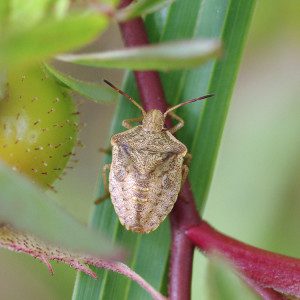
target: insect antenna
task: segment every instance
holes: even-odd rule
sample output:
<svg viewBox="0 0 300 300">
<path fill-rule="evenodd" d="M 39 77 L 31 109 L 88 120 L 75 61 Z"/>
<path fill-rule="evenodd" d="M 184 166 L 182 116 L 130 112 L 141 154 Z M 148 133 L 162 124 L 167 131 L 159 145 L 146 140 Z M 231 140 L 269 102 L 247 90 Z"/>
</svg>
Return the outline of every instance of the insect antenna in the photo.
<svg viewBox="0 0 300 300">
<path fill-rule="evenodd" d="M 126 93 L 115 86 L 110 82 L 104 79 L 103 81 L 119 93 L 130 100 L 135 106 L 139 108 L 139 111 L 140 109 L 144 117 L 146 114 L 146 113 L 144 109 L 130 96 Z"/>
<path fill-rule="evenodd" d="M 206 99 L 210 97 L 214 96 L 214 94 L 207 94 L 207 95 L 199 97 L 199 98 L 192 99 L 187 101 L 174 106 L 170 108 L 164 113 L 164 117 L 166 117 L 168 114 L 169 113 L 174 110 L 180 107 L 190 103 Z"/>
</svg>

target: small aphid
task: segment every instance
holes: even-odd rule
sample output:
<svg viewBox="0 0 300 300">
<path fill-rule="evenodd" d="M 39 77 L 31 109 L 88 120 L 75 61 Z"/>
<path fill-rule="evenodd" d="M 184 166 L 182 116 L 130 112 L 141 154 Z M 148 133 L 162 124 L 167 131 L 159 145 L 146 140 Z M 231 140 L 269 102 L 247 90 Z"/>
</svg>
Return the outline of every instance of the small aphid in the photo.
<svg viewBox="0 0 300 300">
<path fill-rule="evenodd" d="M 111 139 L 112 151 L 112 163 L 104 166 L 102 173 L 106 194 L 95 202 L 99 203 L 110 195 L 113 205 L 121 223 L 129 230 L 139 233 L 148 233 L 156 229 L 165 218 L 169 214 L 175 203 L 179 193 L 188 173 L 188 161 L 191 157 L 187 152 L 186 146 L 176 139 L 173 134 L 183 126 L 185 122 L 171 111 L 189 103 L 205 99 L 212 96 L 211 94 L 184 102 L 170 108 L 164 113 L 156 109 L 151 110 L 147 112 L 132 98 L 109 82 L 104 80 L 109 85 L 121 94 L 126 97 L 136 106 L 141 110 L 143 116 L 122 121 L 122 125 L 129 130 L 113 135 Z M 164 123 L 168 114 L 179 123 L 169 129 L 165 128 Z M 106 175 L 106 170 L 110 170 L 109 181 L 109 185 L 107 184 Z M 132 126 L 131 122 L 142 122 L 142 124 L 135 127 Z"/>
</svg>

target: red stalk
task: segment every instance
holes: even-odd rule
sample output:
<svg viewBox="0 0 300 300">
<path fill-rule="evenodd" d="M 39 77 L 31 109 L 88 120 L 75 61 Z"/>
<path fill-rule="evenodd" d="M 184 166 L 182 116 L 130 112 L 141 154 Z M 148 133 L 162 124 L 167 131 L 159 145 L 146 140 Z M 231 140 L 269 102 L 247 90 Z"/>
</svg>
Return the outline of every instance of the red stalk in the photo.
<svg viewBox="0 0 300 300">
<path fill-rule="evenodd" d="M 198 225 L 187 230 L 187 235 L 195 245 L 201 249 L 205 253 L 210 254 L 216 252 L 223 256 L 242 274 L 255 286 L 268 289 L 272 289 L 282 294 L 300 297 L 300 259 L 293 258 L 263 250 L 246 244 L 224 235 L 218 232 L 207 223 L 203 221 Z"/>
</svg>

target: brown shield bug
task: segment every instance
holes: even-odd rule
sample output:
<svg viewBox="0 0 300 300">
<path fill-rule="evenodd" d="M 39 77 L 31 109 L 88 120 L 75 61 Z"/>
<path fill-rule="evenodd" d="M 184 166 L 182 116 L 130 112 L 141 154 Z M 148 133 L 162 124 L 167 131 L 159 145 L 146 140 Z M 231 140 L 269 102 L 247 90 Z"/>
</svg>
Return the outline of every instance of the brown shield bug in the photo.
<svg viewBox="0 0 300 300">
<path fill-rule="evenodd" d="M 159 225 L 166 217 L 172 209 L 188 173 L 188 169 L 187 160 L 191 157 L 188 153 L 185 145 L 175 138 L 173 134 L 183 126 L 185 122 L 171 111 L 189 103 L 205 99 L 212 96 L 211 94 L 184 102 L 170 108 L 164 113 L 159 110 L 154 109 L 146 112 L 135 100 L 109 82 L 104 80 L 109 85 L 118 92 L 129 99 L 131 102 L 141 110 L 142 116 L 136 118 L 124 120 L 121 124 L 129 130 L 113 135 L 111 139 L 112 151 L 112 163 L 104 166 L 102 173 L 106 194 L 97 200 L 96 204 L 109 197 L 110 194 L 113 205 L 121 223 L 129 230 L 139 233 L 148 233 L 156 229 Z M 165 119 L 168 114 L 178 122 L 176 125 L 169 129 L 164 127 Z M 110 169 L 109 182 L 107 185 L 106 171 Z M 133 122 L 142 122 L 142 124 L 134 127 L 130 124 Z"/>
</svg>

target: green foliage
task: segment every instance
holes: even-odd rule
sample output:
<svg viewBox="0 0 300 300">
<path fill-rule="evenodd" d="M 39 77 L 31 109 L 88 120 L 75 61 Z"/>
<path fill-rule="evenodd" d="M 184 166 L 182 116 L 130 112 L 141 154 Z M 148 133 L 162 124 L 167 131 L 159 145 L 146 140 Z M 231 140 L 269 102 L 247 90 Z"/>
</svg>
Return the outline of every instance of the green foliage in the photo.
<svg viewBox="0 0 300 300">
<path fill-rule="evenodd" d="M 195 40 L 193 41 L 182 41 L 165 43 L 161 43 L 157 45 L 141 47 L 101 53 L 82 54 L 74 55 L 62 55 L 57 58 L 63 61 L 72 62 L 84 65 L 95 67 L 124 68 L 135 70 L 173 70 L 178 69 L 193 68 L 203 63 L 216 56 L 220 53 L 220 43 L 215 40 Z"/>
<path fill-rule="evenodd" d="M 232 90 L 255 0 L 248 1 L 238 0 L 227 1 L 219 0 L 206 1 L 196 0 L 177 1 L 164 10 L 147 17 L 146 24 L 151 42 L 164 44 L 137 49 L 125 50 L 93 55 L 69 56 L 60 56 L 67 60 L 94 66 L 128 68 L 137 70 L 146 69 L 167 70 L 189 68 L 195 69 L 162 73 L 161 76 L 167 99 L 170 105 L 211 92 L 217 95 L 206 103 L 195 103 L 179 110 L 179 114 L 186 120 L 186 125 L 180 132 L 178 136 L 189 148 L 193 155 L 193 162 L 189 178 L 196 198 L 199 210 L 203 209 L 213 172 L 215 162 Z M 35 63 L 52 57 L 62 52 L 73 50 L 88 43 L 102 32 L 108 24 L 107 18 L 100 11 L 97 15 L 87 11 L 82 13 L 68 12 L 69 0 L 42 0 L 36 1 L 9 0 L 0 2 L 0 22 L 1 26 L 0 55 L 0 66 L 6 68 Z M 72 248 L 79 248 L 104 254 L 111 250 L 110 246 L 92 232 L 88 232 L 56 206 L 51 199 L 38 190 L 22 177 L 1 166 L 0 171 L 1 198 L 0 203 L 1 208 L 0 213 L 1 220 L 8 221 L 17 228 L 29 230 L 39 236 Z M 128 265 L 159 290 L 166 291 L 169 254 L 170 234 L 167 220 L 156 231 L 148 235 L 137 235 L 124 229 L 120 224 L 109 201 L 95 208 L 91 222 L 93 228 L 106 232 L 111 238 L 129 249 Z M 96 281 L 82 274 L 78 274 L 73 299 L 148 299 L 149 295 L 129 279 L 100 269 L 96 272 L 102 280 Z M 86 83 L 65 75 L 48 66 L 48 70 L 63 85 L 98 102 L 111 101 L 112 93 L 101 87 Z M 147 14 L 172 2 L 142 0 L 117 14 L 117 18 L 124 20 L 139 15 Z M 119 104 L 112 128 L 112 133 L 121 131 L 121 123 L 123 119 L 137 115 L 137 110 L 122 99 Z M 138 98 L 132 74 L 128 75 L 123 88 L 132 96 Z M 220 45 L 215 39 L 222 40 L 224 52 L 222 58 L 208 63 L 198 68 L 193 68 L 219 53 Z M 20 218 L 16 220 L 14 208 L 21 206 Z M 171 42 L 175 40 L 190 40 L 194 42 Z M 36 215 L 45 216 L 42 223 Z M 203 43 L 199 38 L 214 41 Z M 105 1 L 110 5 L 116 1 Z M 100 187 L 99 196 L 104 191 Z"/>
<path fill-rule="evenodd" d="M 34 234 L 42 239 L 67 248 L 80 250 L 89 253 L 100 255 L 105 255 L 109 256 L 114 253 L 112 247 L 108 241 L 95 232 L 89 230 L 75 220 L 69 215 L 64 212 L 55 202 L 41 190 L 25 178 L 1 163 L 0 166 L 0 218 L 1 222 L 7 223 L 19 230 Z"/>
<path fill-rule="evenodd" d="M 210 257 L 210 259 L 207 270 L 207 276 L 206 278 L 208 291 L 208 295 L 207 300 L 230 300 L 237 299 L 252 300 L 256 300 L 261 299 L 238 277 L 235 270 L 225 261 L 219 257 Z"/>
<path fill-rule="evenodd" d="M 181 39 L 201 38 L 219 38 L 223 41 L 224 55 L 220 61 L 215 61 L 191 71 L 181 71 L 162 73 L 161 76 L 169 104 L 175 104 L 180 101 L 197 97 L 211 91 L 217 95 L 205 103 L 194 103 L 177 111 L 186 121 L 186 126 L 179 132 L 179 136 L 192 152 L 193 156 L 192 170 L 189 177 L 191 181 L 199 209 L 202 208 L 208 191 L 231 94 L 253 8 L 254 2 L 238 0 L 227 2 L 220 0 L 208 1 L 192 0 L 190 1 L 177 1 L 165 11 L 149 16 L 146 23 L 151 42 L 162 42 Z M 167 220 L 156 231 L 147 235 L 138 236 L 123 229 L 116 218 L 111 203 L 107 202 L 100 206 L 95 208 L 91 223 L 93 227 L 107 231 L 113 239 L 129 247 L 131 254 L 128 264 L 159 290 L 166 290 L 165 281 L 168 271 L 169 248 L 170 236 Z M 147 295 L 137 286 L 127 279 L 98 269 L 98 273 L 102 280 L 96 282 L 81 274 L 78 275 L 74 292 L 73 299 L 81 299 L 85 296 L 89 299 L 150 299 Z M 137 111 L 125 102 L 121 100 L 115 117 L 111 133 L 122 131 L 120 125 L 123 119 L 136 115 Z M 137 98 L 133 77 L 129 75 L 124 85 L 124 90 L 132 96 Z M 101 188 L 99 194 L 103 193 Z"/>
<path fill-rule="evenodd" d="M 111 88 L 105 87 L 99 84 L 95 84 L 82 81 L 74 78 L 68 75 L 62 73 L 58 71 L 54 68 L 49 65 L 46 65 L 48 72 L 57 79 L 59 83 L 73 91 L 77 92 L 82 95 L 95 102 L 102 103 L 107 103 L 114 102 L 116 98 L 116 94 Z"/>
<path fill-rule="evenodd" d="M 0 45 L 0 66 L 10 67 L 37 62 L 48 58 L 54 55 L 62 52 L 69 51 L 84 45 L 92 40 L 106 28 L 107 22 L 107 18 L 101 14 L 97 14 L 87 11 L 79 13 L 77 12 L 68 12 L 69 4 L 69 0 L 61 0 L 57 1 L 51 0 L 30 0 L 26 1 L 20 0 L 3 0 L 0 5 L 0 22 L 3 26 L 0 27 L 1 36 Z"/>
</svg>

